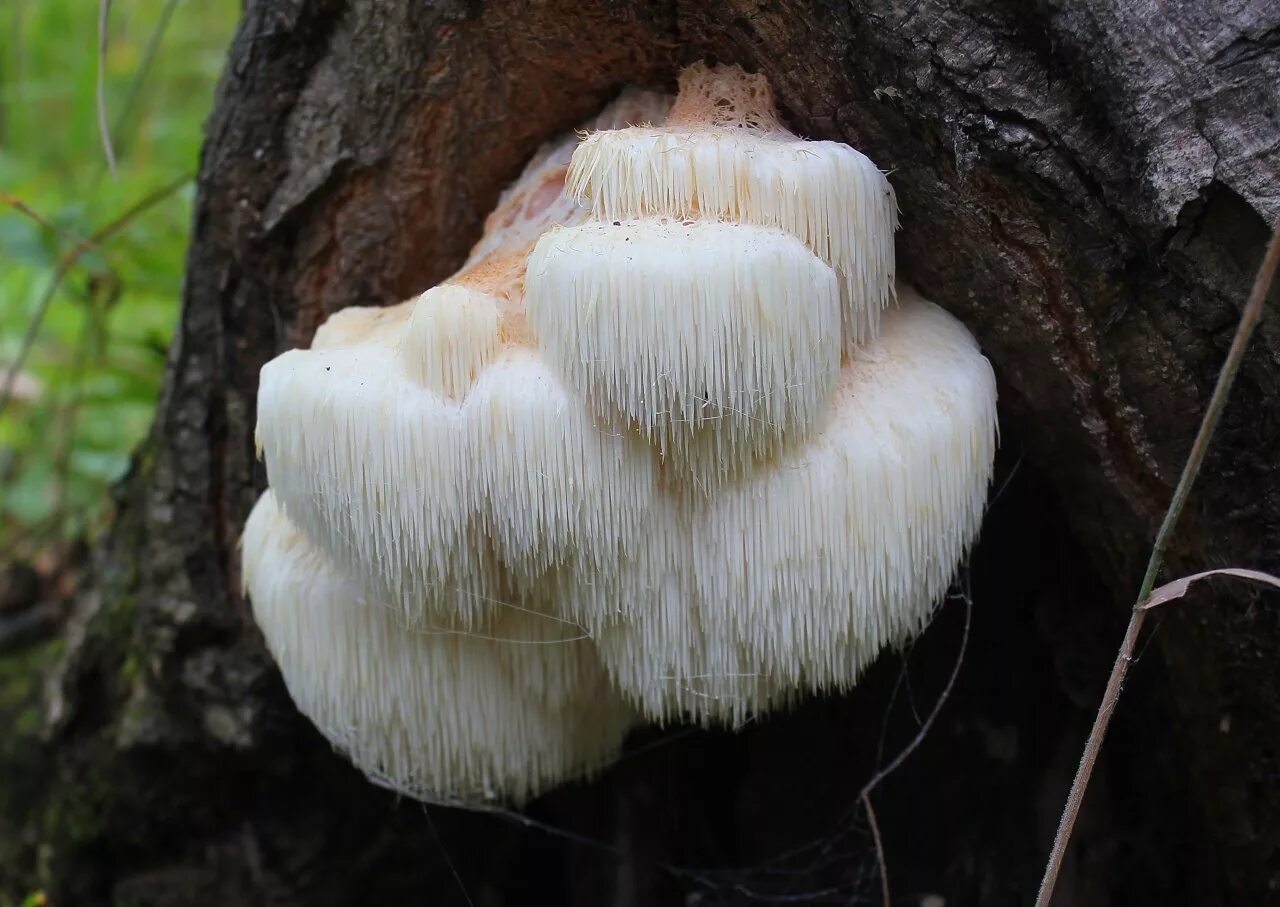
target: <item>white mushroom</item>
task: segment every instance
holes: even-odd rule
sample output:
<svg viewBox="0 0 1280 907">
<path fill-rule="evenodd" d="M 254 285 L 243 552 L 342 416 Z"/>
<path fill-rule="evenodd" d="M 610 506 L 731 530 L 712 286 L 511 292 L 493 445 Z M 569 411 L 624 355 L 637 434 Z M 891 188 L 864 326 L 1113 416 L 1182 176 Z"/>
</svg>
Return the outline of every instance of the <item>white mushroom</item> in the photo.
<svg viewBox="0 0 1280 907">
<path fill-rule="evenodd" d="M 311 349 L 330 349 L 361 345 L 374 341 L 393 342 L 398 339 L 415 307 L 416 298 L 396 305 L 385 307 L 351 306 L 334 313 L 317 329 L 311 344 Z"/>
<path fill-rule="evenodd" d="M 610 599 L 581 597 L 573 614 L 591 629 L 613 678 L 651 720 L 668 721 L 687 715 L 701 721 L 736 723 L 807 693 L 851 687 L 884 646 L 899 645 L 923 628 L 977 533 L 988 490 L 996 442 L 995 381 L 989 364 L 961 323 L 905 286 L 900 288 L 901 306 L 887 313 L 880 339 L 859 349 L 841 372 L 829 421 L 809 439 L 712 496 L 666 495 L 653 531 L 634 552 Z"/>
<path fill-rule="evenodd" d="M 500 347 L 500 312 L 497 302 L 487 294 L 459 285 L 444 285 L 427 291 L 416 300 L 409 318 L 399 334 L 399 352 L 407 374 L 419 384 L 445 396 L 458 400 L 462 399 L 481 371 L 494 357 Z"/>
<path fill-rule="evenodd" d="M 499 353 L 461 400 L 449 398 L 405 375 L 400 351 L 384 341 L 350 347 L 286 353 L 264 366 L 259 393 L 259 435 L 271 484 L 286 513 L 304 535 L 373 596 L 395 605 L 409 623 L 437 615 L 470 615 L 490 599 L 535 586 L 546 572 L 562 568 L 584 570 L 589 577 L 616 569 L 626 543 L 644 517 L 654 484 L 653 465 L 641 441 L 598 430 L 581 400 L 568 393 L 556 375 L 531 351 L 515 347 Z"/>
<path fill-rule="evenodd" d="M 842 283 L 844 339 L 848 347 L 875 336 L 881 311 L 892 299 L 895 274 L 893 234 L 899 222 L 892 184 L 866 156 L 838 142 L 801 140 L 781 125 L 767 81 L 733 66 L 708 67 L 697 63 L 680 74 L 678 96 L 665 125 L 600 131 L 588 135 L 574 154 L 569 174 L 569 191 L 590 203 L 594 218 L 608 223 L 646 216 L 715 219 L 777 227 L 795 235 L 835 270 Z"/>
<path fill-rule="evenodd" d="M 633 717 L 629 707 L 613 693 L 592 646 L 577 627 L 543 612 L 493 607 L 471 628 L 444 621 L 407 631 L 391 609 L 370 600 L 292 527 L 269 490 L 258 502 L 245 525 L 243 566 L 254 615 L 280 668 L 293 700 L 329 741 L 376 782 L 416 798 L 449 802 L 508 800 L 518 803 L 566 780 L 597 771 L 614 759 Z"/>
<path fill-rule="evenodd" d="M 528 314 L 541 348 L 603 422 L 633 427 L 683 470 L 694 469 L 700 481 L 738 474 L 787 436 L 804 433 L 824 415 L 840 362 L 839 296 L 834 273 L 794 237 L 777 229 L 715 222 L 684 223 L 650 219 L 615 224 L 595 222 L 545 233 L 528 262 Z"/>
<path fill-rule="evenodd" d="M 505 193 L 471 259 L 456 276 L 407 303 L 385 309 L 358 308 L 337 313 L 322 326 L 311 349 L 286 352 L 263 367 L 259 386 L 257 438 L 275 494 L 297 529 L 370 595 L 396 606 L 408 624 L 446 615 L 468 622 L 489 600 L 542 592 L 541 583 L 564 583 L 575 570 L 589 577 L 614 572 L 627 539 L 643 518 L 654 483 L 654 467 L 644 444 L 595 425 L 582 399 L 566 390 L 560 377 L 535 353 L 524 325 L 525 262 L 532 239 L 561 221 L 586 218 L 563 194 L 563 179 L 576 140 L 571 137 L 541 150 L 516 185 Z M 629 91 L 592 124 L 607 127 L 664 114 L 667 104 L 661 96 Z"/>
<path fill-rule="evenodd" d="M 365 771 L 399 790 L 430 799 L 525 798 L 562 779 L 598 768 L 615 752 L 630 716 L 620 695 L 649 719 L 733 724 L 814 691 L 847 689 L 885 646 L 899 645 L 924 626 L 979 529 L 997 441 L 992 368 L 962 324 L 893 279 L 896 206 L 890 184 L 868 159 L 840 143 L 802 141 L 781 127 L 765 80 L 732 67 L 687 69 L 667 124 L 627 126 L 663 118 L 665 99 L 632 92 L 600 117 L 576 153 L 570 140 L 543 148 L 501 200 L 462 271 L 400 307 L 341 311 L 322 327 L 311 350 L 286 352 L 262 369 L 257 429 L 272 488 L 246 526 L 245 572 L 256 615 L 298 706 Z M 567 170 L 574 191 L 592 202 L 588 212 L 562 190 Z"/>
</svg>

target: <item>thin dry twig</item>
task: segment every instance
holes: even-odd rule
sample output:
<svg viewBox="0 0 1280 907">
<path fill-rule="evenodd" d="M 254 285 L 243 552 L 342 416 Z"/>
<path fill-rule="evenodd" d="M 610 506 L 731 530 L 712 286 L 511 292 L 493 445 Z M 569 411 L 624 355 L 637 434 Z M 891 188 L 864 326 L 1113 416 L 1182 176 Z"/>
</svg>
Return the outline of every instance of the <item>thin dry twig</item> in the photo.
<svg viewBox="0 0 1280 907">
<path fill-rule="evenodd" d="M 882 900 L 884 907 L 891 907 L 891 896 L 888 879 L 887 865 L 881 836 L 875 812 L 868 791 L 864 789 L 860 797 L 861 802 L 866 814 L 869 828 L 872 836 L 874 848 L 877 859 L 879 876 L 880 876 Z"/>
<path fill-rule="evenodd" d="M 78 243 L 83 241 L 80 237 L 68 231 L 54 222 L 49 218 L 32 208 L 18 197 L 4 190 L 0 190 L 0 202 L 13 208 L 44 229 L 55 234 L 72 243 Z"/>
<path fill-rule="evenodd" d="M 1264 302 L 1280 261 L 1280 230 L 1273 235 L 1254 282 L 1252 290 L 1177 486 L 1158 532 L 1130 620 L 1070 790 L 1036 900 L 1036 907 L 1049 907 L 1072 831 L 1112 716 L 1133 658 L 1134 649 L 1148 611 L 1160 602 L 1150 603 L 1156 577 L 1163 565 L 1164 555 L 1204 459 L 1242 361 L 1249 339 L 1261 316 Z M 1185 579 L 1187 586 L 1205 573 Z"/>
<path fill-rule="evenodd" d="M 79 241 L 58 261 L 49 284 L 42 295 L 23 337 L 17 356 L 8 366 L 0 391 L 0 416 L 3 416 L 12 398 L 14 386 L 39 334 L 44 318 L 61 283 L 83 255 L 126 227 L 137 217 L 164 200 L 190 181 L 192 176 L 187 174 L 150 193 L 85 239 Z"/>
<path fill-rule="evenodd" d="M 966 587 L 960 598 L 965 602 L 965 621 L 960 644 L 955 663 L 944 687 L 929 714 L 921 724 L 915 736 L 894 758 L 889 764 L 877 770 L 860 791 L 859 799 L 866 810 L 880 873 L 882 898 L 884 907 L 892 907 L 887 871 L 887 863 L 878 826 L 870 797 L 873 790 L 890 775 L 921 745 L 951 694 L 963 664 L 969 639 L 972 619 L 972 597 Z"/>
<path fill-rule="evenodd" d="M 166 0 L 157 23 L 150 35 L 127 92 L 116 113 L 114 124 L 110 127 L 111 147 L 114 152 L 121 155 L 127 155 L 131 138 L 130 121 L 143 92 L 144 87 L 157 59 L 163 40 L 180 0 Z M 103 159 L 101 168 L 95 172 L 90 191 L 98 185 L 104 173 L 108 171 L 109 160 Z M 100 116 L 105 113 L 100 108 Z"/>
<path fill-rule="evenodd" d="M 96 103 L 98 123 L 101 141 L 108 166 L 113 179 L 117 177 L 117 169 L 106 105 L 105 90 L 109 24 L 111 0 L 99 0 Z"/>
<path fill-rule="evenodd" d="M 1200 580 L 1217 576 L 1230 576 L 1280 588 L 1280 578 L 1260 571 L 1238 568 L 1219 568 L 1184 577 L 1166 584 L 1153 591 L 1144 604 L 1139 606 L 1141 610 L 1147 611 L 1185 596 L 1191 586 Z"/>
</svg>

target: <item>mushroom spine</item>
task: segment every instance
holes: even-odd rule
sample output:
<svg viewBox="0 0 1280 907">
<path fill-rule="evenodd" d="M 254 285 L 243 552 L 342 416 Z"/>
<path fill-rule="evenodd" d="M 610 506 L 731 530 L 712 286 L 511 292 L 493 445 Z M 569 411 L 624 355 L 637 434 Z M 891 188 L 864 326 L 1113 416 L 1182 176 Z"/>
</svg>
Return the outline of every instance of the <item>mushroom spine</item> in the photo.
<svg viewBox="0 0 1280 907">
<path fill-rule="evenodd" d="M 849 688 L 884 647 L 900 645 L 923 627 L 980 528 L 996 445 L 996 385 L 990 366 L 962 324 L 895 278 L 896 201 L 889 181 L 865 156 L 841 143 L 804 141 L 784 127 L 765 80 L 734 67 L 694 65 L 681 74 L 676 99 L 629 91 L 598 118 L 585 138 L 546 145 L 502 198 L 464 267 L 445 283 L 390 309 L 350 308 L 328 319 L 309 350 L 287 351 L 262 368 L 256 433 L 271 483 L 246 525 L 244 572 L 255 614 L 298 707 L 370 777 L 413 796 L 436 800 L 523 799 L 609 763 L 635 720 L 734 724 L 814 692 Z"/>
<path fill-rule="evenodd" d="M 588 135 L 574 153 L 569 175 L 569 191 L 590 205 L 593 217 L 604 222 L 654 215 L 682 220 L 701 218 L 777 227 L 796 236 L 841 277 L 845 342 L 851 347 L 876 335 L 881 310 L 893 300 L 895 276 L 894 232 L 898 225 L 898 209 L 892 185 L 869 158 L 846 145 L 828 141 L 804 141 L 786 129 L 779 119 L 766 78 L 747 74 L 737 67 L 693 65 L 680 74 L 678 96 L 664 125 L 598 131 Z"/>
</svg>

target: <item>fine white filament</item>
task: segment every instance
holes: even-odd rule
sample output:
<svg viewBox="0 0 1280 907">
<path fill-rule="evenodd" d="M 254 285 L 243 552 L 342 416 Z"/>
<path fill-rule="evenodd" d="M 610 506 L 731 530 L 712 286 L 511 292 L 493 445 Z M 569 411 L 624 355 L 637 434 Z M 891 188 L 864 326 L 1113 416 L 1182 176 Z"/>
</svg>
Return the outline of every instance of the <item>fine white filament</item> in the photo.
<svg viewBox="0 0 1280 907">
<path fill-rule="evenodd" d="M 571 138 L 544 147 L 500 201 L 465 266 L 445 283 L 395 307 L 344 309 L 319 328 L 311 349 L 285 352 L 262 368 L 256 433 L 271 485 L 246 524 L 243 572 L 256 617 L 298 707 L 371 778 L 415 797 L 449 802 L 496 798 L 517 802 L 609 763 L 634 719 L 734 725 L 812 693 L 850 688 L 885 647 L 901 645 L 924 627 L 979 530 L 996 448 L 996 386 L 991 367 L 961 323 L 894 278 L 895 198 L 887 178 L 863 155 L 840 143 L 802 141 L 783 127 L 765 80 L 736 68 L 693 66 L 682 75 L 677 99 L 630 91 L 597 119 L 580 145 Z"/>
</svg>

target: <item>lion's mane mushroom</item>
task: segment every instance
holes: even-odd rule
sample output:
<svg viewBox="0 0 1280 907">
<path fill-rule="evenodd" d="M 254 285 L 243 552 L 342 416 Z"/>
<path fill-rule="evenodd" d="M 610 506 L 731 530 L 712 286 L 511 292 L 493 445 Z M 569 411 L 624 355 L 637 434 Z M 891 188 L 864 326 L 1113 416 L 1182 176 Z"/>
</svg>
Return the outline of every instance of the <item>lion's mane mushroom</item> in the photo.
<svg viewBox="0 0 1280 907">
<path fill-rule="evenodd" d="M 837 141 L 803 141 L 781 125 L 766 78 L 745 73 L 738 67 L 695 64 L 680 74 L 678 96 L 664 125 L 598 131 L 587 136 L 574 154 L 569 175 L 569 190 L 590 204 L 594 218 L 609 223 L 638 217 L 705 218 L 777 227 L 796 236 L 834 269 L 840 279 L 844 309 L 844 337 L 849 346 L 875 335 L 881 310 L 891 301 L 894 288 L 895 260 L 893 235 L 898 223 L 896 199 L 886 176 L 864 155 Z"/>
<path fill-rule="evenodd" d="M 857 349 L 841 372 L 826 424 L 776 462 L 761 463 L 744 479 L 720 489 L 714 496 L 665 495 L 652 533 L 624 569 L 616 603 L 597 601 L 577 616 L 592 630 L 609 671 L 647 717 L 664 722 L 688 715 L 704 722 L 735 723 L 811 691 L 848 689 L 885 646 L 901 644 L 923 628 L 980 525 L 995 449 L 995 382 L 989 365 L 959 321 L 901 285 L 899 306 L 887 311 L 879 340 Z"/>
<path fill-rule="evenodd" d="M 543 149 L 500 202 L 465 266 L 444 284 L 390 309 L 354 308 L 334 315 L 318 332 L 311 350 L 286 352 L 262 369 L 257 432 L 272 487 L 249 520 L 244 571 L 256 613 L 298 705 L 364 770 L 416 796 L 453 800 L 482 793 L 520 799 L 610 758 L 635 707 L 645 718 L 734 724 L 811 691 L 848 688 L 883 647 L 900 643 L 921 629 L 978 530 L 997 440 L 992 370 L 963 325 L 894 279 L 895 197 L 886 179 L 866 158 L 840 143 L 803 141 L 782 127 L 765 80 L 732 67 L 687 69 L 665 125 L 627 126 L 664 119 L 666 99 L 632 92 L 606 112 L 576 151 L 569 140 Z M 483 719 L 460 727 L 469 708 Z"/>
<path fill-rule="evenodd" d="M 244 538 L 244 576 L 256 617 L 298 707 L 371 778 L 418 798 L 452 802 L 494 797 L 514 802 L 607 763 L 635 715 L 608 680 L 592 644 L 575 625 L 553 614 L 553 599 L 579 565 L 584 576 L 614 571 L 626 533 L 635 530 L 652 490 L 653 471 L 642 442 L 597 432 L 584 406 L 529 344 L 523 309 L 524 261 L 534 240 L 551 225 L 586 217 L 562 191 L 575 138 L 542 149 L 488 219 L 484 236 L 458 276 L 416 298 L 389 308 L 354 307 L 335 314 L 318 331 L 310 351 L 289 351 L 264 366 L 259 389 L 257 437 L 272 486 L 251 515 Z M 661 118 L 670 102 L 661 96 L 629 91 L 592 125 L 606 127 Z"/>
<path fill-rule="evenodd" d="M 560 377 L 530 344 L 524 313 L 524 264 L 534 239 L 554 224 L 587 216 L 562 193 L 575 138 L 540 151 L 491 216 L 476 252 L 454 278 L 406 303 L 385 309 L 358 308 L 336 313 L 318 332 L 312 349 L 287 351 L 263 367 L 259 391 L 257 437 L 276 497 L 298 530 L 373 597 L 398 607 L 409 623 L 441 616 L 472 620 L 492 601 L 541 592 L 576 563 L 587 576 L 611 572 L 645 513 L 655 477 L 644 445 L 597 429 L 583 401 L 567 391 Z M 661 96 L 630 91 L 597 119 L 601 127 L 662 117 L 668 103 Z"/>
<path fill-rule="evenodd" d="M 588 576 L 613 570 L 644 518 L 653 491 L 654 469 L 641 442 L 597 430 L 581 400 L 567 392 L 558 376 L 533 351 L 519 347 L 502 350 L 478 376 L 462 400 L 446 397 L 407 373 L 399 350 L 389 344 L 370 343 L 347 348 L 287 353 L 264 367 L 259 398 L 259 434 L 272 487 L 290 519 L 313 543 L 376 598 L 396 606 L 408 623 L 457 614 L 463 621 L 484 611 L 489 601 L 536 590 L 546 577 L 573 562 Z"/>
<path fill-rule="evenodd" d="M 899 307 L 880 313 L 891 297 L 896 209 L 889 185 L 870 162 L 842 144 L 802 141 L 781 127 L 764 80 L 732 67 L 687 69 L 667 125 L 590 134 L 574 154 L 569 181 L 593 208 L 593 222 L 544 234 L 531 258 L 527 278 L 530 319 L 541 347 L 600 419 L 613 414 L 660 453 L 659 487 L 648 532 L 637 537 L 616 579 L 568 600 L 570 614 L 590 629 L 615 680 L 652 720 L 681 717 L 733 723 L 809 691 L 849 687 L 884 646 L 902 642 L 923 626 L 977 530 L 991 473 L 995 444 L 995 385 L 990 366 L 961 324 L 904 286 Z M 719 473 L 689 467 L 680 440 L 693 438 Z M 844 301 L 844 362 L 834 342 Z"/>
<path fill-rule="evenodd" d="M 739 473 L 786 436 L 803 434 L 823 417 L 840 364 L 840 311 L 836 275 L 795 237 L 778 229 L 717 222 L 644 219 L 622 223 L 591 223 L 544 233 L 529 261 L 528 313 L 542 349 L 603 422 L 633 426 L 664 455 L 702 480 Z"/>
<path fill-rule="evenodd" d="M 376 782 L 419 799 L 468 802 L 500 798 L 518 802 L 567 779 L 600 769 L 616 756 L 632 716 L 613 694 L 591 643 L 574 627 L 548 616 L 515 609 L 493 610 L 480 625 L 465 629 L 447 622 L 406 630 L 391 609 L 366 599 L 358 585 L 344 576 L 291 525 L 269 490 L 257 503 L 245 526 L 243 566 L 255 616 L 296 704 L 331 742 Z"/>
</svg>

